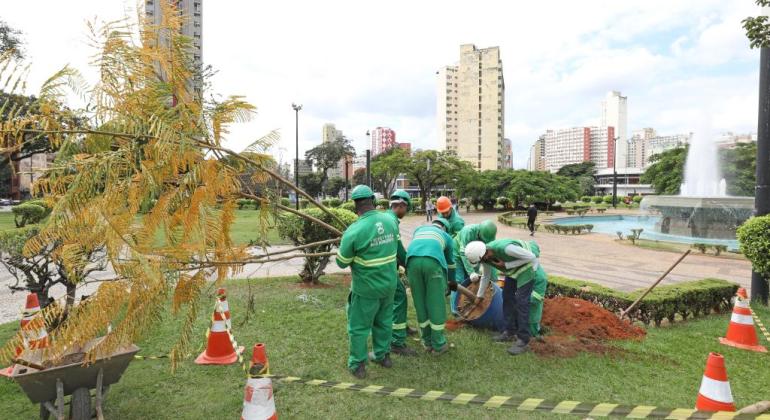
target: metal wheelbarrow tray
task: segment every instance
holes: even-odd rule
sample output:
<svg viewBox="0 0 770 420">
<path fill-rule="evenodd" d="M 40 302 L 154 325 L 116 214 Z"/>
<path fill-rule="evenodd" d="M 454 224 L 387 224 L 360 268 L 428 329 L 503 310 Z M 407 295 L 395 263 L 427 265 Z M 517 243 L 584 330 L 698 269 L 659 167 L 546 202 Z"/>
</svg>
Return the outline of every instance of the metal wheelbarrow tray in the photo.
<svg viewBox="0 0 770 420">
<path fill-rule="evenodd" d="M 31 367 L 16 364 L 11 378 L 19 384 L 32 403 L 41 403 L 41 418 L 46 418 L 49 412 L 53 414 L 58 418 L 64 418 L 64 395 L 73 395 L 72 408 L 79 407 L 87 407 L 90 413 L 90 389 L 96 389 L 96 411 L 97 417 L 102 418 L 101 403 L 107 386 L 117 383 L 139 349 L 134 344 L 121 348 L 107 356 L 98 355 L 96 360 L 92 363 L 84 366 L 82 361 L 55 366 L 41 370 Z M 97 338 L 86 343 L 85 347 L 71 350 L 66 355 L 89 352 L 102 338 Z M 36 351 L 26 351 L 21 355 L 20 359 L 36 363 L 40 360 L 40 350 Z"/>
</svg>

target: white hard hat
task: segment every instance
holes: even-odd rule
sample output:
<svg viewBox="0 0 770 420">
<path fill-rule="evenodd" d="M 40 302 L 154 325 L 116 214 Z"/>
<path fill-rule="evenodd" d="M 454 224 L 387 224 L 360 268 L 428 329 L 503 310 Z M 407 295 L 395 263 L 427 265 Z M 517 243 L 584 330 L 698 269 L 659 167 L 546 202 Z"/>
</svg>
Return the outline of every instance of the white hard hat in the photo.
<svg viewBox="0 0 770 420">
<path fill-rule="evenodd" d="M 486 246 L 484 242 L 480 241 L 472 241 L 466 245 L 464 252 L 466 257 L 471 264 L 478 264 L 483 256 L 486 252 Z"/>
</svg>

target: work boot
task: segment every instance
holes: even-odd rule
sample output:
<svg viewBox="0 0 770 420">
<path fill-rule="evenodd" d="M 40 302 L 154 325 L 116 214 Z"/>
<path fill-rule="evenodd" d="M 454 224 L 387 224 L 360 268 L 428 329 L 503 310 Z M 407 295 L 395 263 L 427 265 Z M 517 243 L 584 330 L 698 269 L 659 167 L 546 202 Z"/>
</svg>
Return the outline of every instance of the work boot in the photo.
<svg viewBox="0 0 770 420">
<path fill-rule="evenodd" d="M 449 351 L 450 345 L 449 347 L 449 343 L 447 343 L 438 349 L 433 349 L 432 353 L 434 356 L 438 356 L 443 354 Z"/>
<path fill-rule="evenodd" d="M 358 379 L 365 379 L 366 375 L 365 365 L 366 364 L 362 363 L 358 365 L 358 367 L 354 370 L 356 371 L 351 371 L 351 374 Z"/>
<path fill-rule="evenodd" d="M 496 342 L 507 342 L 512 341 L 516 338 L 515 334 L 512 334 L 506 330 L 499 334 L 492 337 L 492 340 Z"/>
<path fill-rule="evenodd" d="M 388 353 L 383 358 L 382 360 L 374 360 L 373 362 L 378 364 L 385 368 L 390 368 L 394 365 L 393 364 Z"/>
<path fill-rule="evenodd" d="M 509 354 L 513 355 L 517 355 L 522 354 L 528 351 L 530 349 L 529 348 L 528 344 L 519 339 L 517 339 L 515 343 L 507 350 Z"/>
<path fill-rule="evenodd" d="M 402 356 L 413 356 L 418 355 L 416 351 L 410 348 L 405 345 L 403 346 L 392 345 L 391 348 L 391 353 Z"/>
</svg>

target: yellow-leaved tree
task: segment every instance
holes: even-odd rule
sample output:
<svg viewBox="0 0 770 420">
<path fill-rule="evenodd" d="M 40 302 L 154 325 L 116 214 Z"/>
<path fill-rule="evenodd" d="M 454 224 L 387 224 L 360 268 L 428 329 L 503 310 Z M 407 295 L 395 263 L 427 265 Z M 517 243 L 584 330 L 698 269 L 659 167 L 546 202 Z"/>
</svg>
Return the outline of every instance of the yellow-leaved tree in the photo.
<svg viewBox="0 0 770 420">
<path fill-rule="evenodd" d="M 170 356 L 174 365 L 189 349 L 200 296 L 208 279 L 220 282 L 249 261 L 261 262 L 230 241 L 230 230 L 238 197 L 256 198 L 273 205 L 260 206 L 263 227 L 270 208 L 292 211 L 270 199 L 267 187 L 259 193 L 243 192 L 237 175 L 249 166 L 255 182 L 265 184 L 271 178 L 292 188 L 291 183 L 271 169 L 272 158 L 263 153 L 275 139 L 275 132 L 255 140 L 244 152 L 236 153 L 221 145 L 231 123 L 249 120 L 255 108 L 237 95 L 218 101 L 205 101 L 201 90 L 206 78 L 193 70 L 190 39 L 181 35 L 182 18 L 171 2 L 163 2 L 162 23 L 120 21 L 89 28 L 100 49 L 93 62 L 100 74 L 98 83 L 87 88 L 76 70 L 66 67 L 56 73 L 43 85 L 36 100 L 35 114 L 5 102 L 7 118 L 0 122 L 0 152 L 6 155 L 22 150 L 24 143 L 45 138 L 59 154 L 54 164 L 35 185 L 35 191 L 53 206 L 52 213 L 37 235 L 28 240 L 24 250 L 29 253 L 56 242 L 55 254 L 69 273 L 83 272 L 90 253 L 101 247 L 118 278 L 102 284 L 86 304 L 73 307 L 65 321 L 52 333 L 52 344 L 46 356 L 55 360 L 74 344 L 81 344 L 112 330 L 87 357 L 88 361 L 138 339 L 142 333 L 158 322 L 169 300 L 175 313 L 186 320 Z M 0 78 L 4 91 L 22 91 L 26 68 L 10 54 L 0 57 Z M 89 105 L 83 110 L 73 111 L 63 105 L 70 91 L 83 96 Z M 20 336 L 5 344 L 0 357 L 5 362 L 12 358 Z M 52 308 L 47 317 L 59 316 Z M 324 224 L 331 231 L 338 235 L 340 231 Z"/>
</svg>

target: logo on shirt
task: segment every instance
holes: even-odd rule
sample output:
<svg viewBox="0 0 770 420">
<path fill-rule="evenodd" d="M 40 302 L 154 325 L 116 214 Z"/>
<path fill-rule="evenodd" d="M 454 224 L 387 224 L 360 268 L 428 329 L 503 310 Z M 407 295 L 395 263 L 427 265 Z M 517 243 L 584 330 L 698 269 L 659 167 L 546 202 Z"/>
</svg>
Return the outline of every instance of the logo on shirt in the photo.
<svg viewBox="0 0 770 420">
<path fill-rule="evenodd" d="M 381 222 L 377 222 L 375 225 L 377 229 L 377 233 L 380 235 L 384 234 L 385 231 L 384 228 L 383 224 Z"/>
</svg>

